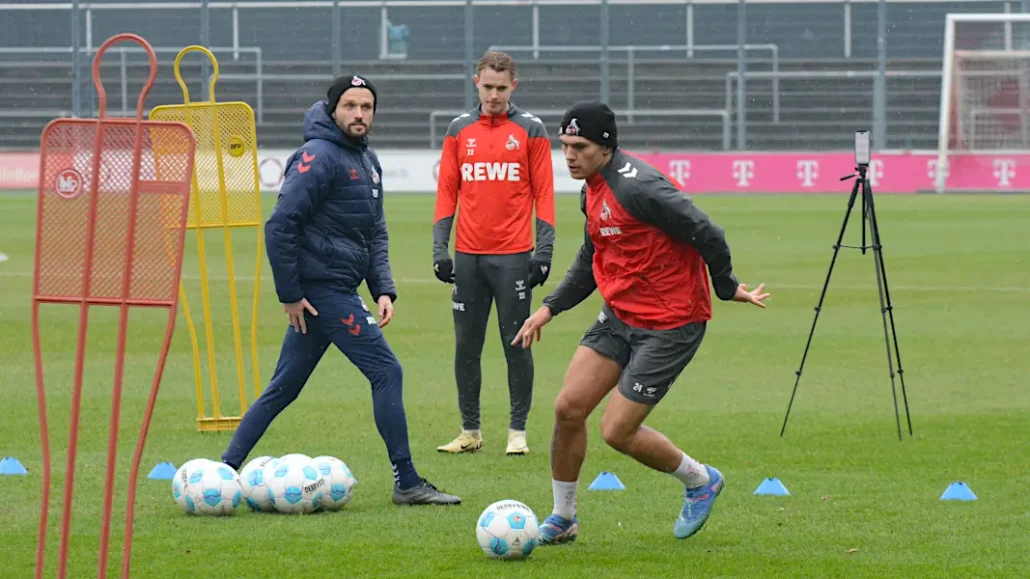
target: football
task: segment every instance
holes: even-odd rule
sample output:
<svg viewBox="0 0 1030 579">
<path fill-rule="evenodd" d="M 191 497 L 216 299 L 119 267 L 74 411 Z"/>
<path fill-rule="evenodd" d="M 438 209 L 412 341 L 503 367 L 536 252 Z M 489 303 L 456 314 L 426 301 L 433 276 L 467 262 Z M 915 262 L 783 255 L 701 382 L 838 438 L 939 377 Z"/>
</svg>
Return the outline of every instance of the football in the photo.
<svg viewBox="0 0 1030 579">
<path fill-rule="evenodd" d="M 320 501 L 329 490 L 327 477 L 323 476 L 312 459 L 294 455 L 288 455 L 270 463 L 264 467 L 263 480 L 272 494 L 274 507 L 277 512 L 290 514 L 299 513 L 310 513 L 318 510 Z"/>
<path fill-rule="evenodd" d="M 272 465 L 273 469 L 280 459 L 269 456 L 261 456 L 250 461 L 240 472 L 240 482 L 244 500 L 252 510 L 260 512 L 275 512 L 274 497 L 268 486 L 266 478 L 266 467 Z"/>
<path fill-rule="evenodd" d="M 193 459 L 183 464 L 177 471 L 172 481 L 172 496 L 176 504 L 186 513 L 195 513 L 194 506 L 188 498 L 185 491 L 187 486 L 190 475 L 199 467 L 208 462 L 208 459 Z"/>
<path fill-rule="evenodd" d="M 357 482 L 348 466 L 340 459 L 330 456 L 314 457 L 313 461 L 320 472 L 327 480 L 327 486 L 326 491 L 320 502 L 321 510 L 334 511 L 339 510 L 351 500 Z"/>
<path fill-rule="evenodd" d="M 238 474 L 230 467 L 222 463 L 210 460 L 203 459 L 187 470 L 187 479 L 183 491 L 188 508 L 194 514 L 213 516 L 227 515 L 232 513 L 242 500 L 242 491 Z"/>
<path fill-rule="evenodd" d="M 489 505 L 482 513 L 477 522 L 476 531 L 477 542 L 486 555 L 492 558 L 507 560 L 523 559 L 529 556 L 536 547 L 539 536 L 539 526 L 537 518 L 533 511 L 525 504 L 515 500 L 502 500 Z"/>
</svg>

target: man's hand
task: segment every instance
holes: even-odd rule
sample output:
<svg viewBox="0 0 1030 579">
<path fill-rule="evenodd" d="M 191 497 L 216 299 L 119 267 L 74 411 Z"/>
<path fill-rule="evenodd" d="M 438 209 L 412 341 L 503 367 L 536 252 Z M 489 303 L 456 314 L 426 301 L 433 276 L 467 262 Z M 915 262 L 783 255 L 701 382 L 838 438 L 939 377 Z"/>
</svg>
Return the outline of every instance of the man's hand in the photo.
<svg viewBox="0 0 1030 579">
<path fill-rule="evenodd" d="M 544 306 L 539 309 L 525 321 L 522 327 L 511 344 L 512 346 L 520 345 L 524 349 L 530 346 L 535 336 L 536 341 L 540 341 L 542 327 L 551 321 L 553 317 L 548 307 Z"/>
<path fill-rule="evenodd" d="M 764 287 L 764 283 L 758 286 L 757 288 L 750 292 L 747 291 L 747 284 L 740 284 L 737 289 L 733 301 L 748 303 L 751 303 L 764 309 L 767 306 L 762 302 L 771 295 L 768 293 L 762 293 Z"/>
<path fill-rule="evenodd" d="M 394 313 L 394 309 L 392 299 L 387 295 L 383 295 L 378 299 L 379 313 L 379 317 L 380 319 L 378 324 L 380 328 L 385 327 L 391 320 Z"/>
<path fill-rule="evenodd" d="M 441 282 L 448 283 L 454 283 L 455 277 L 453 269 L 453 261 L 449 258 L 434 261 L 434 274 Z"/>
<path fill-rule="evenodd" d="M 315 317 L 319 314 L 312 305 L 303 297 L 299 302 L 288 304 L 284 304 L 284 310 L 288 317 L 290 325 L 297 331 L 306 334 L 306 324 L 304 315 L 305 309 Z"/>
<path fill-rule="evenodd" d="M 543 285 L 546 281 L 549 275 L 550 269 L 550 261 L 536 260 L 535 259 L 531 261 L 530 270 L 528 281 L 530 288 L 535 287 L 539 285 Z"/>
</svg>

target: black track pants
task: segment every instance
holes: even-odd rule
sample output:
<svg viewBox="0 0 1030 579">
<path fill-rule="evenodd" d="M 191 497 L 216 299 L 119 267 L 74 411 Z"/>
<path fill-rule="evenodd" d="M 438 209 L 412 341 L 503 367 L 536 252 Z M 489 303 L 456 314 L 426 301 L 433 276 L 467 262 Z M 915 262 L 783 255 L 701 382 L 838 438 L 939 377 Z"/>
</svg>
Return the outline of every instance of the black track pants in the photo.
<svg viewBox="0 0 1030 579">
<path fill-rule="evenodd" d="M 534 372 L 532 350 L 510 345 L 525 320 L 529 317 L 532 297 L 528 284 L 530 252 L 505 255 L 478 255 L 455 252 L 455 282 L 453 287 L 452 304 L 456 340 L 455 359 L 455 372 L 460 410 L 464 428 L 470 430 L 480 429 L 481 356 L 492 303 L 496 303 L 500 333 L 507 363 L 510 400 L 510 429 L 525 430 L 527 417 L 531 407 Z"/>
</svg>

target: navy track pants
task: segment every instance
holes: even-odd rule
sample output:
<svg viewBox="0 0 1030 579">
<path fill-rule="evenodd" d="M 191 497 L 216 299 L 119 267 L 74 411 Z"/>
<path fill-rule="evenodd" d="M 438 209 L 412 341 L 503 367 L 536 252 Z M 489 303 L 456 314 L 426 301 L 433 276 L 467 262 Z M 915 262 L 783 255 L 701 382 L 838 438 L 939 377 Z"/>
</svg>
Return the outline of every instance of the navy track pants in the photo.
<svg viewBox="0 0 1030 579">
<path fill-rule="evenodd" d="M 307 299 L 318 313 L 317 317 L 305 312 L 307 334 L 301 333 L 288 325 L 277 365 L 267 388 L 246 412 L 221 460 L 238 470 L 271 423 L 298 396 L 329 346 L 333 344 L 358 368 L 371 384 L 375 422 L 393 464 L 410 460 L 409 440 L 402 393 L 403 369 L 371 313 L 366 310 L 360 297 L 356 294 L 308 286 L 305 290 Z"/>
</svg>

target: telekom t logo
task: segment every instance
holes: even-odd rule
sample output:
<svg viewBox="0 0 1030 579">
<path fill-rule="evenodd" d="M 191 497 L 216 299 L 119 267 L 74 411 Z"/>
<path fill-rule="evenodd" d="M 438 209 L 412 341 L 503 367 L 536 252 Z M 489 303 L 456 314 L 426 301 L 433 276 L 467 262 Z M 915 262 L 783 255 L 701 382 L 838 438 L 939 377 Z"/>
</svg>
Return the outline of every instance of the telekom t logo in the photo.
<svg viewBox="0 0 1030 579">
<path fill-rule="evenodd" d="M 818 178 L 818 173 L 819 165 L 817 160 L 799 160 L 797 163 L 797 177 L 802 181 L 801 184 L 804 187 L 814 187 L 814 182 L 813 180 Z"/>
<path fill-rule="evenodd" d="M 879 159 L 871 160 L 868 167 L 867 176 L 870 185 L 875 187 L 879 185 L 879 179 L 884 178 L 884 165 L 883 161 Z"/>
<path fill-rule="evenodd" d="M 670 176 L 677 181 L 681 185 L 685 185 L 691 174 L 691 161 L 684 159 L 677 159 L 669 162 L 669 168 Z"/>
<path fill-rule="evenodd" d="M 946 179 L 948 172 L 947 166 L 941 168 L 939 167 L 937 158 L 932 158 L 927 161 L 927 176 L 932 182 L 936 182 L 939 170 L 942 174 Z"/>
<path fill-rule="evenodd" d="M 994 171 L 993 173 L 998 182 L 998 186 L 1011 186 L 1011 179 L 1015 177 L 1016 173 L 1015 171 L 1016 163 L 1014 159 L 994 159 L 993 164 Z"/>
<path fill-rule="evenodd" d="M 754 161 L 750 160 L 734 160 L 732 164 L 732 177 L 737 180 L 737 187 L 747 187 L 750 183 L 750 179 L 754 178 Z"/>
</svg>

